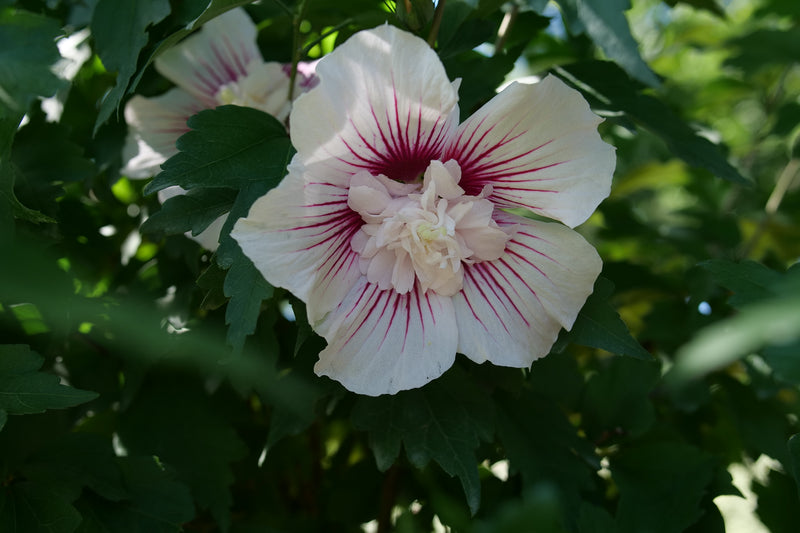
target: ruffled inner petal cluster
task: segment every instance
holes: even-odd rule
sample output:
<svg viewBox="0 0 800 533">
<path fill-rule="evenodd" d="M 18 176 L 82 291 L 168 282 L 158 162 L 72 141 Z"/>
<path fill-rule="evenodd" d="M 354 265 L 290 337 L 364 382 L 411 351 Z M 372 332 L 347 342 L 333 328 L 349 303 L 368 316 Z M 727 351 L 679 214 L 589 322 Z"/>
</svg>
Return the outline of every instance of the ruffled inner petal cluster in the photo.
<svg viewBox="0 0 800 533">
<path fill-rule="evenodd" d="M 360 256 L 361 269 L 371 283 L 375 283 L 382 289 L 392 289 L 401 294 L 411 291 L 415 283 L 419 283 L 423 292 L 430 290 L 444 296 L 452 296 L 461 289 L 463 280 L 462 263 L 469 264 L 479 261 L 495 260 L 501 256 L 510 236 L 492 220 L 493 204 L 481 196 L 468 196 L 458 184 L 461 169 L 453 160 L 443 163 L 433 160 L 425 173 L 421 191 L 417 185 L 395 183 L 381 175 L 374 177 L 364 171 L 353 177 L 349 190 L 348 206 L 362 216 L 365 223 L 352 239 L 352 247 Z"/>
</svg>

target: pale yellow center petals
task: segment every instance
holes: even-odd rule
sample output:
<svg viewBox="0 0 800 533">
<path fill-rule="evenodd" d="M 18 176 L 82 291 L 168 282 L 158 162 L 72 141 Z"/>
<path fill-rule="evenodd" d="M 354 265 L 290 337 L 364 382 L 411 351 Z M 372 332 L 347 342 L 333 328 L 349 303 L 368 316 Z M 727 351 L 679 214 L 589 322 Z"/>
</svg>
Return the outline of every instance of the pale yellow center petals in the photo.
<svg viewBox="0 0 800 533">
<path fill-rule="evenodd" d="M 246 75 L 221 86 L 214 97 L 220 105 L 234 105 L 255 108 L 270 114 L 282 121 L 287 118 L 292 104 L 288 99 L 288 91 L 290 80 L 279 63 L 265 63 L 259 60 L 253 60 L 246 67 Z"/>
<path fill-rule="evenodd" d="M 478 196 L 465 195 L 463 190 L 458 184 L 461 174 L 458 164 L 451 160 L 444 163 L 433 160 L 425 172 L 422 184 L 408 184 L 395 182 L 381 175 L 373 176 L 364 171 L 352 177 L 349 189 L 348 206 L 360 214 L 365 224 L 353 237 L 351 245 L 361 258 L 361 270 L 368 280 L 383 289 L 393 288 L 397 293 L 404 294 L 412 290 L 415 281 L 419 281 L 422 291 L 431 290 L 443 296 L 452 296 L 462 289 L 463 281 L 462 263 L 470 264 L 498 259 L 503 253 L 510 236 L 492 220 L 493 204 L 483 196 L 491 191 L 484 191 Z"/>
</svg>

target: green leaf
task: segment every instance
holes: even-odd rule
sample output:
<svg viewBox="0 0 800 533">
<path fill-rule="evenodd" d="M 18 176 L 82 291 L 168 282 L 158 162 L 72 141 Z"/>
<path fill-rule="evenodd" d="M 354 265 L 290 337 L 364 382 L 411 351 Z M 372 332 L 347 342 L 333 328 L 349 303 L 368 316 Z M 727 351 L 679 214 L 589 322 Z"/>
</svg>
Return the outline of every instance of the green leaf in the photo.
<svg viewBox="0 0 800 533">
<path fill-rule="evenodd" d="M 618 434 L 640 435 L 655 422 L 655 410 L 649 397 L 660 377 L 660 364 L 624 358 L 614 358 L 604 361 L 608 364 L 601 366 L 599 371 L 591 376 L 585 388 L 581 410 L 583 414 L 583 426 L 589 438 L 599 444 L 606 444 Z"/>
<path fill-rule="evenodd" d="M 516 57 L 512 54 L 496 56 L 488 58 L 474 51 L 469 51 L 443 60 L 447 74 L 450 79 L 462 78 L 462 83 L 459 89 L 459 106 L 462 119 L 469 116 L 489 99 L 495 95 L 495 89 L 502 83 L 506 76 L 513 68 Z"/>
<path fill-rule="evenodd" d="M 728 44 L 732 47 L 739 50 L 739 54 L 732 54 L 730 58 L 726 60 L 726 64 L 735 67 L 741 68 L 747 71 L 753 71 L 761 69 L 768 65 L 779 64 L 792 65 L 800 55 L 800 27 L 781 29 L 759 29 L 747 35 L 733 39 Z"/>
<path fill-rule="evenodd" d="M 699 519 L 702 513 L 700 507 L 701 501 L 713 477 L 714 460 L 706 453 L 684 443 L 660 441 L 620 451 L 611 461 L 612 476 L 618 487 L 620 496 L 616 517 L 621 531 L 647 531 L 651 533 L 671 533 L 682 531 Z"/>
<path fill-rule="evenodd" d="M 800 434 L 795 434 L 788 440 L 789 455 L 790 454 L 791 472 L 797 485 L 798 493 L 798 497 L 800 497 Z"/>
<path fill-rule="evenodd" d="M 740 308 L 744 305 L 774 297 L 779 295 L 778 285 L 783 281 L 783 275 L 759 263 L 751 261 L 744 261 L 740 263 L 723 260 L 711 260 L 700 263 L 701 267 L 710 272 L 716 282 L 734 293 L 728 302 L 732 307 Z"/>
<path fill-rule="evenodd" d="M 800 521 L 800 507 L 795 489 L 795 484 L 789 476 L 776 470 L 770 470 L 764 484 L 756 479 L 752 484 L 752 489 L 757 499 L 758 505 L 755 510 L 758 517 L 770 533 L 794 533 Z"/>
<path fill-rule="evenodd" d="M 8 417 L 6 410 L 0 409 L 0 431 L 2 431 L 3 427 L 4 427 Z"/>
<path fill-rule="evenodd" d="M 512 469 L 520 472 L 526 484 L 530 486 L 544 482 L 558 488 L 562 503 L 571 505 L 579 502 L 579 492 L 587 487 L 594 472 L 599 469 L 599 462 L 594 453 L 594 447 L 592 443 L 578 436 L 577 430 L 553 401 L 544 396 L 527 391 L 518 397 L 507 394 L 499 395 L 497 401 L 496 423 L 499 438 Z"/>
<path fill-rule="evenodd" d="M 186 379 L 175 376 L 151 381 L 145 384 L 129 410 L 121 415 L 120 436 L 126 448 L 136 453 L 155 455 L 164 463 L 175 469 L 178 479 L 189 486 L 195 499 L 201 507 L 209 509 L 219 524 L 224 527 L 229 523 L 229 510 L 232 500 L 229 488 L 234 479 L 230 464 L 243 456 L 246 450 L 243 444 L 224 416 L 198 385 Z"/>
<path fill-rule="evenodd" d="M 83 488 L 87 487 L 108 500 L 119 501 L 127 497 L 128 493 L 124 486 L 122 475 L 112 448 L 111 439 L 89 433 L 67 433 L 53 440 L 31 457 L 21 469 L 26 479 L 42 484 L 61 495 L 68 501 L 74 501 L 79 497 Z"/>
<path fill-rule="evenodd" d="M 227 340 L 235 350 L 240 351 L 244 345 L 246 337 L 254 333 L 259 315 L 262 302 L 272 297 L 274 289 L 263 277 L 250 260 L 241 251 L 239 258 L 234 261 L 225 278 L 224 287 L 224 294 L 230 298 L 226 311 L 225 320 L 229 327 Z"/>
<path fill-rule="evenodd" d="M 450 476 L 457 476 L 460 480 L 472 513 L 476 512 L 480 504 L 481 487 L 478 472 L 475 451 L 481 440 L 490 440 L 492 435 L 492 404 L 458 368 L 454 367 L 443 376 L 422 388 L 378 397 L 360 397 L 353 410 L 352 419 L 355 427 L 369 432 L 369 441 L 379 469 L 386 470 L 393 464 L 399 453 L 402 444 L 405 448 L 408 459 L 415 467 L 422 468 L 433 458 Z"/>
<path fill-rule="evenodd" d="M 24 345 L 1 345 L 0 350 L 0 408 L 10 414 L 24 414 L 41 413 L 48 409 L 56 409 L 74 406 L 95 399 L 98 395 L 92 392 L 61 385 L 57 376 L 37 371 L 41 366 L 44 359 Z"/>
<path fill-rule="evenodd" d="M 81 522 L 81 516 L 73 506 L 61 497 L 38 484 L 27 482 L 15 483 L 0 491 L 0 531 L 7 533 L 73 533 Z"/>
<path fill-rule="evenodd" d="M 559 4 L 568 5 L 577 15 L 589 37 L 598 45 L 609 58 L 615 61 L 629 74 L 640 81 L 651 86 L 658 86 L 660 82 L 641 57 L 638 50 L 638 46 L 631 33 L 624 11 L 630 9 L 630 0 L 559 0 Z"/>
<path fill-rule="evenodd" d="M 562 523 L 561 506 L 556 491 L 546 484 L 541 484 L 526 491 L 519 500 L 512 500 L 505 504 L 493 517 L 477 522 L 474 529 L 475 533 L 518 533 L 525 532 L 548 533 L 567 533 Z"/>
<path fill-rule="evenodd" d="M 614 519 L 606 510 L 583 501 L 580 507 L 580 511 L 578 519 L 578 533 L 621 533 Z"/>
<path fill-rule="evenodd" d="M 0 14 L 0 119 L 8 119 L 25 114 L 33 100 L 39 96 L 50 97 L 64 84 L 50 69 L 61 57 L 56 46 L 56 38 L 62 34 L 59 23 L 55 20 L 21 10 L 2 10 Z"/>
<path fill-rule="evenodd" d="M 738 315 L 715 323 L 703 329 L 677 352 L 675 364 L 666 377 L 668 384 L 675 386 L 727 365 L 748 354 L 767 346 L 787 345 L 800 339 L 800 315 L 797 311 L 800 307 L 800 294 L 796 294 L 767 300 L 744 307 Z"/>
<path fill-rule="evenodd" d="M 562 337 L 554 349 L 560 352 L 568 341 L 580 345 L 603 349 L 615 354 L 625 355 L 644 360 L 652 360 L 652 356 L 632 337 L 627 327 L 609 301 L 614 289 L 614 283 L 601 276 L 596 281 L 593 293 L 589 297 L 580 312 L 570 332 Z"/>
<path fill-rule="evenodd" d="M 173 7 L 173 14 L 184 15 L 179 18 L 179 23 L 184 25 L 184 27 L 160 41 L 150 54 L 148 58 L 140 67 L 138 72 L 131 83 L 131 87 L 135 89 L 147 68 L 159 54 L 170 48 L 199 28 L 206 22 L 236 7 L 252 3 L 252 0 L 206 0 L 186 0 Z"/>
<path fill-rule="evenodd" d="M 161 166 L 163 170 L 145 188 L 146 195 L 172 185 L 178 185 L 186 189 L 201 187 L 215 188 L 226 187 L 240 189 L 254 182 L 269 182 L 273 188 L 285 174 L 287 154 L 292 148 L 284 125 L 270 115 L 255 109 L 230 105 L 202 111 L 189 119 L 187 123 L 191 130 L 178 139 L 177 146 L 180 151 Z"/>
<path fill-rule="evenodd" d="M 125 501 L 113 502 L 89 494 L 84 496 L 76 504 L 84 519 L 76 533 L 177 533 L 183 524 L 193 518 L 195 513 L 193 501 L 187 487 L 173 479 L 172 475 L 164 471 L 157 458 L 136 456 L 117 458 L 129 496 Z"/>
<path fill-rule="evenodd" d="M 95 135 L 99 128 L 119 106 L 128 89 L 131 78 L 136 71 L 139 54 L 148 41 L 147 28 L 165 18 L 170 12 L 169 0 L 99 0 L 94 10 L 91 23 L 91 31 L 95 41 L 96 50 L 106 69 L 111 72 L 117 72 L 116 84 L 103 100 L 94 128 Z"/>
<path fill-rule="evenodd" d="M 634 82 L 614 63 L 600 61 L 586 61 L 557 68 L 556 72 L 597 101 L 597 105 L 612 112 L 624 112 L 638 124 L 661 138 L 675 155 L 695 167 L 704 168 L 720 178 L 736 183 L 751 184 L 737 169 L 730 165 L 718 146 L 698 134 L 660 100 L 642 92 L 642 88 Z"/>
<path fill-rule="evenodd" d="M 229 212 L 236 197 L 236 190 L 221 188 L 190 189 L 186 194 L 171 197 L 162 205 L 161 209 L 149 217 L 141 226 L 141 231 L 147 233 L 179 234 L 190 231 L 193 235 L 198 235 L 219 217 Z"/>
</svg>

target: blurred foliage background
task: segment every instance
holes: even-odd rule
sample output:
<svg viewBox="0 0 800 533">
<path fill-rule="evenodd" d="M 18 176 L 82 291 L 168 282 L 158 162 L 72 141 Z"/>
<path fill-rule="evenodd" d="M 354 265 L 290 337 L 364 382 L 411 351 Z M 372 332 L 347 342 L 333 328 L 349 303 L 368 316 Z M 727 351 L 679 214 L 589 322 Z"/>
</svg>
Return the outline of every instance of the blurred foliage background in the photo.
<svg viewBox="0 0 800 533">
<path fill-rule="evenodd" d="M 162 209 L 156 197 L 119 172 L 127 127 L 118 109 L 131 94 L 158 95 L 171 85 L 151 68 L 152 58 L 202 22 L 241 4 L 259 25 L 259 46 L 267 60 L 316 59 L 357 31 L 388 21 L 427 37 L 434 7 L 418 0 L 263 1 L 207 0 L 0 0 L 0 412 L 0 532 L 264 531 L 689 532 L 795 532 L 800 524 L 800 399 L 800 66 L 800 4 L 794 0 L 479 0 L 446 0 L 436 48 L 451 78 L 461 77 L 461 110 L 466 117 L 507 80 L 551 72 L 581 90 L 604 121 L 600 131 L 619 156 L 611 195 L 581 230 L 604 258 L 603 274 L 572 331 L 563 333 L 551 354 L 525 371 L 474 364 L 461 356 L 445 376 L 421 389 L 376 398 L 358 397 L 310 370 L 325 342 L 309 331 L 302 302 L 253 278 L 252 267 L 229 243 L 213 255 L 181 234 L 192 227 L 189 213 L 177 211 L 140 231 L 141 223 Z M 234 212 L 245 212 L 257 194 L 222 178 L 213 186 L 230 189 Z"/>
</svg>

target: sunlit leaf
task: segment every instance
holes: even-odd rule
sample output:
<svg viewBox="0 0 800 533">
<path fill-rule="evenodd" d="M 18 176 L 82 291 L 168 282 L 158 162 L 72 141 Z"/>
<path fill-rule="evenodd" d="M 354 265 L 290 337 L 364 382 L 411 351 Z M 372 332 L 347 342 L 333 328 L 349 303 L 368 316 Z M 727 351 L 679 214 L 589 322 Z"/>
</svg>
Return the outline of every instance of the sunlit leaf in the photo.
<svg viewBox="0 0 800 533">
<path fill-rule="evenodd" d="M 659 80 L 640 56 L 637 44 L 631 33 L 624 11 L 630 9 L 630 0 L 559 0 L 559 4 L 566 5 L 576 13 L 586 32 L 608 57 L 614 60 L 629 74 L 640 81 L 649 85 L 656 86 L 660 84 Z"/>
</svg>

